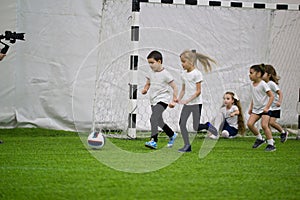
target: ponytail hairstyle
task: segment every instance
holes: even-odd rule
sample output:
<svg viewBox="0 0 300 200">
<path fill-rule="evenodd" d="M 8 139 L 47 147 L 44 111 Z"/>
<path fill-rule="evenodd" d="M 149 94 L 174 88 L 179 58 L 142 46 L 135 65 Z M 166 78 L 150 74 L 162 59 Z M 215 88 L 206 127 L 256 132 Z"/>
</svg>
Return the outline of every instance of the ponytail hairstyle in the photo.
<svg viewBox="0 0 300 200">
<path fill-rule="evenodd" d="M 188 50 L 186 50 L 180 54 L 180 57 L 182 57 L 189 61 L 192 64 L 196 66 L 196 62 L 198 59 L 203 66 L 206 73 L 212 70 L 211 63 L 217 63 L 214 60 L 209 57 L 205 55 Z"/>
<path fill-rule="evenodd" d="M 265 65 L 265 72 L 269 74 L 270 76 L 271 74 L 270 79 L 270 80 L 274 82 L 275 82 L 278 86 L 279 82 L 280 77 L 278 76 L 277 75 L 275 68 L 271 65 Z"/>
<path fill-rule="evenodd" d="M 264 75 L 265 71 L 265 66 L 262 62 L 262 64 L 256 65 L 251 66 L 250 69 L 252 69 L 257 72 L 260 72 L 261 73 L 261 77 Z"/>
<path fill-rule="evenodd" d="M 234 100 L 234 105 L 236 105 L 237 106 L 239 110 L 238 121 L 238 131 L 241 135 L 245 135 L 244 134 L 246 130 L 244 120 L 243 111 L 242 113 L 242 108 L 239 98 L 234 92 L 228 91 L 224 94 L 228 94 L 231 95 Z"/>
</svg>

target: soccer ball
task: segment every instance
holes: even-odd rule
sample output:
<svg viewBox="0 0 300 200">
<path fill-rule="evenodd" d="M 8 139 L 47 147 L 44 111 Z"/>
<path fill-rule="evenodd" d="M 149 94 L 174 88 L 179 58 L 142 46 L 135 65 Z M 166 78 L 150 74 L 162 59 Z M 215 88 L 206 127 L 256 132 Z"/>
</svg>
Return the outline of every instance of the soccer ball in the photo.
<svg viewBox="0 0 300 200">
<path fill-rule="evenodd" d="M 100 149 L 104 146 L 105 142 L 105 139 L 102 133 L 100 132 L 92 132 L 88 137 L 87 141 L 90 148 L 91 147 L 93 149 Z"/>
</svg>

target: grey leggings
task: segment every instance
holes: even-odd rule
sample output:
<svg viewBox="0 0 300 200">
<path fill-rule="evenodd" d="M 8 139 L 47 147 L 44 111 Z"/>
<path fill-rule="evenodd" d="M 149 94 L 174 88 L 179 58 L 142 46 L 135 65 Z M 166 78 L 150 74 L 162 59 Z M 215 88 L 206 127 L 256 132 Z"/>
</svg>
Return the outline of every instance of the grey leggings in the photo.
<svg viewBox="0 0 300 200">
<path fill-rule="evenodd" d="M 181 132 L 183 139 L 185 145 L 190 145 L 189 137 L 187 127 L 186 128 L 187 121 L 191 113 L 192 113 L 193 121 L 193 129 L 196 131 L 200 130 L 199 129 L 201 113 L 202 108 L 202 104 L 196 104 L 194 105 L 184 105 L 181 112 L 180 119 L 179 123 Z"/>
</svg>

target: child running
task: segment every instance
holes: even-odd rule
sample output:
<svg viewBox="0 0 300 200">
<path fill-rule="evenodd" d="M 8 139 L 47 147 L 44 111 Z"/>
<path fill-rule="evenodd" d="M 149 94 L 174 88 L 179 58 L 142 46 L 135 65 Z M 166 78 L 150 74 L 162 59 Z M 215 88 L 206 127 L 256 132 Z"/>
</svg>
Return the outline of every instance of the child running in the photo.
<svg viewBox="0 0 300 200">
<path fill-rule="evenodd" d="M 274 128 L 278 130 L 281 134 L 280 136 L 281 140 L 282 143 L 286 142 L 288 136 L 288 132 L 287 132 L 276 122 L 277 118 L 280 118 L 281 110 L 281 105 L 283 97 L 283 95 L 278 85 L 279 83 L 279 78 L 277 75 L 275 68 L 271 65 L 265 65 L 265 74 L 263 75 L 263 79 L 269 86 L 274 96 L 274 100 L 271 106 L 270 111 L 270 118 L 269 125 Z"/>
<path fill-rule="evenodd" d="M 228 91 L 224 94 L 223 101 L 223 105 L 220 110 L 219 114 L 217 116 L 215 121 L 216 121 L 215 125 L 221 132 L 222 130 L 221 136 L 225 138 L 232 138 L 236 137 L 239 132 L 242 136 L 244 134 L 245 130 L 244 118 L 243 116 L 242 109 L 240 101 L 238 97 L 234 92 Z"/>
<path fill-rule="evenodd" d="M 251 87 L 251 91 L 252 99 L 250 105 L 249 112 L 248 112 L 250 116 L 247 123 L 248 128 L 251 130 L 256 137 L 256 140 L 252 148 L 257 148 L 264 144 L 265 142 L 258 130 L 255 126 L 255 124 L 261 117 L 261 125 L 264 132 L 266 136 L 268 144 L 264 151 L 275 151 L 276 149 L 274 145 L 274 141 L 272 135 L 269 125 L 270 116 L 269 115 L 269 110 L 274 99 L 274 97 L 267 83 L 261 79 L 265 72 L 265 67 L 264 63 L 259 65 L 254 65 L 250 67 L 250 72 L 249 77 L 252 82 Z"/>
<path fill-rule="evenodd" d="M 187 50 L 180 54 L 180 58 L 182 66 L 184 70 L 182 77 L 182 85 L 178 100 L 178 103 L 184 104 L 181 112 L 179 124 L 184 143 L 184 147 L 178 150 L 180 152 L 191 152 L 191 145 L 189 139 L 188 131 L 186 125 L 188 119 L 191 113 L 193 117 L 193 128 L 196 132 L 203 129 L 200 124 L 200 120 L 202 105 L 201 84 L 203 80 L 202 74 L 196 67 L 196 63 L 198 59 L 204 67 L 205 71 L 207 72 L 211 70 L 210 62 L 216 63 L 214 60 L 204 55 L 191 51 Z M 207 122 L 208 130 L 211 131 L 216 137 L 218 134 L 217 129 Z"/>
<path fill-rule="evenodd" d="M 168 102 L 170 101 L 170 97 L 169 86 L 173 89 L 173 100 L 170 104 L 171 108 L 177 100 L 177 96 L 178 90 L 173 78 L 169 72 L 162 66 L 163 60 L 162 54 L 157 51 L 152 51 L 147 57 L 148 62 L 152 70 L 149 76 L 146 76 L 147 80 L 143 90 L 142 89 L 141 93 L 146 95 L 149 89 L 150 99 L 151 108 L 152 112 L 150 120 L 151 126 L 151 136 L 150 141 L 145 143 L 145 146 L 152 149 L 157 149 L 158 135 L 158 127 L 162 128 L 163 130 L 169 137 L 168 147 L 172 147 L 177 136 L 177 134 L 166 124 L 164 122 L 162 115 L 165 110 L 168 106 Z"/>
</svg>

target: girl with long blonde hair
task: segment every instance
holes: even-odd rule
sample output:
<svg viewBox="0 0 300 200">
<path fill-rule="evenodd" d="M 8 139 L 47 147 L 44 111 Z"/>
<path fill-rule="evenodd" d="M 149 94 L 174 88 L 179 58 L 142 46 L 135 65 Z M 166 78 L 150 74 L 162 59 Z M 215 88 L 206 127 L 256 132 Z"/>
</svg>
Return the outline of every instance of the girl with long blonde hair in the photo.
<svg viewBox="0 0 300 200">
<path fill-rule="evenodd" d="M 181 112 L 180 119 L 179 123 L 182 136 L 184 143 L 184 147 L 178 150 L 180 152 L 191 152 L 191 145 L 189 139 L 188 131 L 186 125 L 188 119 L 191 113 L 192 114 L 193 120 L 193 130 L 198 131 L 204 129 L 201 127 L 200 120 L 203 100 L 202 102 L 201 85 L 202 81 L 203 83 L 203 78 L 202 74 L 197 67 L 197 59 L 203 65 L 205 72 L 211 71 L 211 63 L 215 63 L 215 61 L 209 57 L 202 54 L 198 53 L 188 50 L 186 50 L 180 54 L 181 64 L 184 70 L 182 74 L 182 85 L 180 93 L 178 99 L 177 103 L 184 104 Z M 209 123 L 207 123 L 208 129 L 213 135 L 217 136 L 218 133 L 215 127 Z"/>
</svg>

